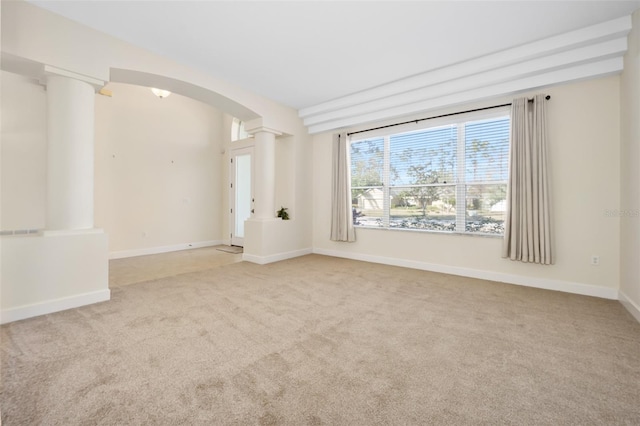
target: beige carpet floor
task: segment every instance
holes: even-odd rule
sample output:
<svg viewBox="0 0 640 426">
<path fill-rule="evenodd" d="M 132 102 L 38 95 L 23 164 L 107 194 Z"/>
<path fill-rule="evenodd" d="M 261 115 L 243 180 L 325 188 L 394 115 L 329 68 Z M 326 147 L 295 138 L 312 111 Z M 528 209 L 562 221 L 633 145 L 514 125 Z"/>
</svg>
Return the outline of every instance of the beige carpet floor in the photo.
<svg viewBox="0 0 640 426">
<path fill-rule="evenodd" d="M 640 326 L 619 302 L 314 255 L 262 266 L 242 262 L 113 288 L 111 301 L 5 325 L 1 329 L 1 404 L 3 425 L 201 425 L 217 424 L 354 425 L 395 424 L 640 425 Z"/>
</svg>

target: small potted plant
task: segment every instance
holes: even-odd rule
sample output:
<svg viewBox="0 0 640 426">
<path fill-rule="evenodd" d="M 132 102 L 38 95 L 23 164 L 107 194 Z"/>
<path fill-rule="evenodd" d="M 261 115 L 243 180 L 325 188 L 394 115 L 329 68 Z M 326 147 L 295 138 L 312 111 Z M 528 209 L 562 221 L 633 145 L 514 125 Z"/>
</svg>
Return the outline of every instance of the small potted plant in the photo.
<svg viewBox="0 0 640 426">
<path fill-rule="evenodd" d="M 281 218 L 283 220 L 290 220 L 289 215 L 287 211 L 287 208 L 281 207 L 281 209 L 277 211 L 277 217 Z"/>
</svg>

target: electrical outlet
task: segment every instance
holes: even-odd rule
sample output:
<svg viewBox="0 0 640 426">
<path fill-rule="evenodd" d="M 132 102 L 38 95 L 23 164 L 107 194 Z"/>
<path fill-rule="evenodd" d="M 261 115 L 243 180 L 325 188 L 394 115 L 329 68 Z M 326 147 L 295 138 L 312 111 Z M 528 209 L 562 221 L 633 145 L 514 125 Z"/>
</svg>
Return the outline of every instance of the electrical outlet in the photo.
<svg viewBox="0 0 640 426">
<path fill-rule="evenodd" d="M 591 258 L 591 264 L 596 266 L 600 264 L 600 257 L 597 255 L 592 255 Z"/>
</svg>

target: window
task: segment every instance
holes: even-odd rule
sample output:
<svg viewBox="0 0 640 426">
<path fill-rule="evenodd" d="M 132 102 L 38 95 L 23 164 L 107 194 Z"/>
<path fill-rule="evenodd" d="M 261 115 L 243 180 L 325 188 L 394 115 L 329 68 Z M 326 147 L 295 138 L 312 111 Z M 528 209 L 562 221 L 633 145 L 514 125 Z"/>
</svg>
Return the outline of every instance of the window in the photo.
<svg viewBox="0 0 640 426">
<path fill-rule="evenodd" d="M 508 169 L 510 117 L 503 115 L 496 118 L 463 122 L 377 137 L 351 141 L 351 190 L 355 225 L 367 227 L 439 231 L 446 232 L 503 235 L 504 231 Z"/>
<path fill-rule="evenodd" d="M 231 140 L 232 142 L 248 138 L 249 134 L 245 130 L 244 124 L 245 123 L 234 117 L 232 121 L 231 130 Z"/>
</svg>

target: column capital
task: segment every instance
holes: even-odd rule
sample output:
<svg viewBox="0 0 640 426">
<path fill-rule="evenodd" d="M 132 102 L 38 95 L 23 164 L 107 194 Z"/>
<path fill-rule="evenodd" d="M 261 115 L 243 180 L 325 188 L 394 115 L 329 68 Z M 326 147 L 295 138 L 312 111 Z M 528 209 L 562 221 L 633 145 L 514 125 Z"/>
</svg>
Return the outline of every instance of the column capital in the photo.
<svg viewBox="0 0 640 426">
<path fill-rule="evenodd" d="M 41 79 L 41 84 L 46 85 L 48 77 L 53 76 L 64 77 L 74 79 L 88 84 L 94 88 L 94 91 L 97 91 L 104 87 L 105 83 L 104 81 L 70 71 L 62 69 L 48 65 L 44 65 L 43 73 Z"/>
<path fill-rule="evenodd" d="M 266 133 L 271 133 L 277 137 L 283 135 L 284 132 L 275 129 L 264 125 L 262 117 L 256 119 L 245 122 L 245 130 L 248 134 L 253 135 L 263 132 Z"/>
<path fill-rule="evenodd" d="M 251 135 L 255 135 L 255 134 L 263 132 L 266 133 L 270 133 L 276 136 L 281 136 L 283 133 L 273 129 L 267 127 L 261 126 L 261 127 L 249 129 L 244 128 L 246 132 Z"/>
</svg>

